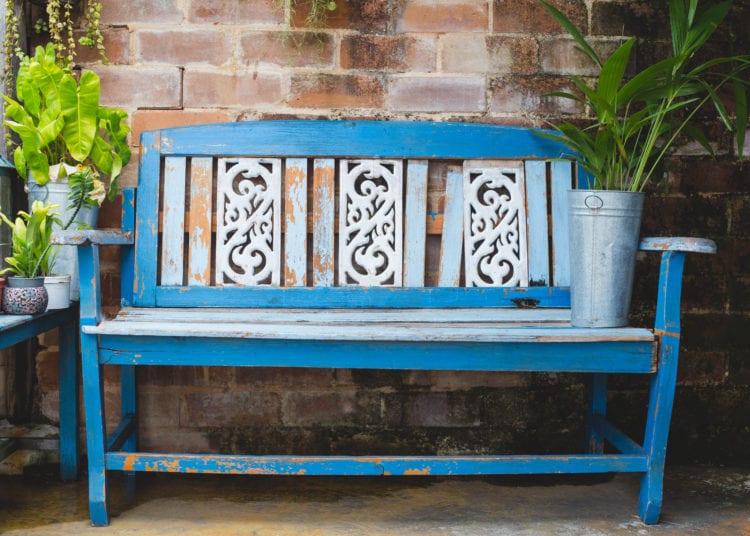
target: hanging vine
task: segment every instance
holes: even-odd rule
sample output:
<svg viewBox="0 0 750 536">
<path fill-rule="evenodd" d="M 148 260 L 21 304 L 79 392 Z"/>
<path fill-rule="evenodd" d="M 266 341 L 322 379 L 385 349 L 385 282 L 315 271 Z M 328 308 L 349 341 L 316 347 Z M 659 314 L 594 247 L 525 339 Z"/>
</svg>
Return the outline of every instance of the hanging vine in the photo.
<svg viewBox="0 0 750 536">
<path fill-rule="evenodd" d="M 20 13 L 25 14 L 32 10 L 27 8 L 33 3 L 44 9 L 32 27 L 37 34 L 48 33 L 50 41 L 54 46 L 57 63 L 62 67 L 69 68 L 74 64 L 78 45 L 97 49 L 102 62 L 107 63 L 103 36 L 100 28 L 102 5 L 101 0 L 47 0 L 46 2 L 38 0 L 23 0 L 20 5 Z M 4 43 L 5 61 L 3 72 L 5 80 L 9 81 L 12 73 L 14 58 L 23 58 L 24 52 L 20 42 L 20 26 L 24 17 L 20 15 L 16 0 L 5 0 L 5 29 Z M 85 34 L 76 40 L 75 33 L 78 28 L 84 30 Z M 83 20 L 80 28 L 77 24 L 81 14 Z"/>
</svg>

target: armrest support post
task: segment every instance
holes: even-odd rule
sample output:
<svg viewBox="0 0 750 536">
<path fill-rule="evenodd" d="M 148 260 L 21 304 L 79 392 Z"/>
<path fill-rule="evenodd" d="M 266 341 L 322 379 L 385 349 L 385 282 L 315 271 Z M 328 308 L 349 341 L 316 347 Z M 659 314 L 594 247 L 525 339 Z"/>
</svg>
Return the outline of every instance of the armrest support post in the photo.
<svg viewBox="0 0 750 536">
<path fill-rule="evenodd" d="M 87 245 L 80 245 L 78 249 L 79 271 L 81 284 L 80 287 L 80 306 L 81 326 L 98 324 L 102 318 L 101 295 L 101 278 L 99 258 L 99 246 L 89 244 Z"/>
</svg>

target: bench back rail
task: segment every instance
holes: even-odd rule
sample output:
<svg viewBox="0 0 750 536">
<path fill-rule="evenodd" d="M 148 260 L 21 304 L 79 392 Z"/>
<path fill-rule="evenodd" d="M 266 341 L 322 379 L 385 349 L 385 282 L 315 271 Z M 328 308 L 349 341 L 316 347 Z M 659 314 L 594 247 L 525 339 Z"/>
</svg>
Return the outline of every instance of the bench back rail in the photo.
<svg viewBox="0 0 750 536">
<path fill-rule="evenodd" d="M 523 129 L 491 125 L 390 123 L 385 137 L 382 122 L 311 122 L 283 121 L 228 124 L 157 131 L 143 135 L 132 304 L 146 306 L 204 306 L 232 299 L 247 306 L 262 306 L 276 292 L 275 306 L 351 306 L 351 289 L 386 289 L 409 292 L 369 292 L 365 306 L 443 306 L 460 296 L 470 304 L 487 288 L 539 288 L 529 296 L 543 305 L 567 306 L 566 292 L 559 289 L 568 285 L 566 193 L 573 185 L 575 171 L 572 161 L 552 160 L 563 154 L 562 148 Z M 500 295 L 491 293 L 487 304 L 497 306 Z"/>
</svg>

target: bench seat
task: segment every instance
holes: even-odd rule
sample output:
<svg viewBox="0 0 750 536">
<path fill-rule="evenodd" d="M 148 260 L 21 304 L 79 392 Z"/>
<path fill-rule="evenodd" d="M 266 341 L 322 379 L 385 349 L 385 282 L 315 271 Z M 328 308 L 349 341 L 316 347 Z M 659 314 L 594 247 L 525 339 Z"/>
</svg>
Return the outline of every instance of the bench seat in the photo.
<svg viewBox="0 0 750 536">
<path fill-rule="evenodd" d="M 570 327 L 570 309 L 355 309 L 189 309 L 169 308 L 155 309 L 130 307 L 122 309 L 116 318 L 83 328 L 84 334 L 101 336 L 101 362 L 108 364 L 226 365 L 449 370 L 591 372 L 649 373 L 656 369 L 656 346 L 653 331 L 641 328 L 591 329 Z M 192 352 L 175 353 L 169 350 L 174 344 L 183 344 L 189 338 Z M 206 352 L 197 350 L 203 345 Z"/>
</svg>

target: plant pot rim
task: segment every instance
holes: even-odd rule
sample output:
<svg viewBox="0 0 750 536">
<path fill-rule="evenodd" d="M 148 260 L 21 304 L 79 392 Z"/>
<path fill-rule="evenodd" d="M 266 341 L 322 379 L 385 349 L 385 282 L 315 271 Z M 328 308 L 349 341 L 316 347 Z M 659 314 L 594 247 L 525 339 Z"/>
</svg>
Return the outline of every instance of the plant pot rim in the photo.
<svg viewBox="0 0 750 536">
<path fill-rule="evenodd" d="M 25 288 L 43 286 L 44 284 L 44 276 L 40 276 L 32 278 L 14 275 L 8 277 L 6 282 L 9 287 L 18 288 Z"/>
<path fill-rule="evenodd" d="M 72 278 L 71 274 L 63 273 L 54 273 L 43 276 L 45 280 L 50 279 L 58 279 L 69 280 Z"/>
<path fill-rule="evenodd" d="M 587 189 L 582 188 L 578 189 L 571 189 L 567 192 L 574 193 L 590 193 L 594 192 L 598 194 L 617 195 L 621 194 L 634 195 L 644 196 L 647 194 L 644 192 L 636 192 L 627 190 L 605 189 Z"/>
</svg>

